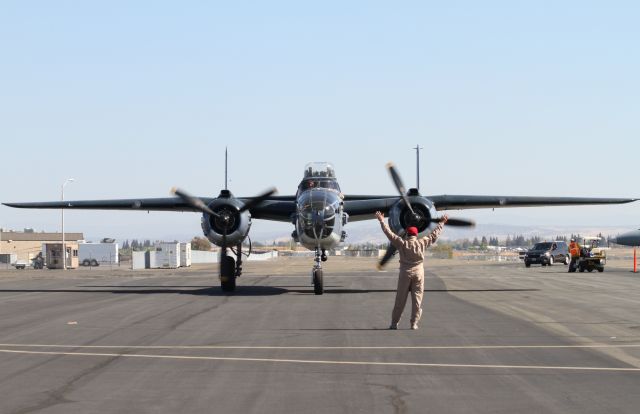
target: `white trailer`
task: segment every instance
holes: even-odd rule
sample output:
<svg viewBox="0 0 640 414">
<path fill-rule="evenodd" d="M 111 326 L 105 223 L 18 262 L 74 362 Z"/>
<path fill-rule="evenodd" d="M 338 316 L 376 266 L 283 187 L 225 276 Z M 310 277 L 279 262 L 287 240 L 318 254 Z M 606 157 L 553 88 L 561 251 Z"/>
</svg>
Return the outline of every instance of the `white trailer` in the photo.
<svg viewBox="0 0 640 414">
<path fill-rule="evenodd" d="M 118 265 L 119 261 L 118 248 L 118 243 L 80 243 L 78 251 L 79 264 L 82 266 L 109 266 Z"/>
<path fill-rule="evenodd" d="M 188 243 L 180 243 L 180 266 L 183 267 L 190 267 L 192 263 L 192 258 L 191 243 L 187 242 Z"/>
<path fill-rule="evenodd" d="M 180 267 L 180 243 L 176 242 L 167 243 L 166 242 L 156 244 L 155 255 L 155 264 L 150 264 L 152 268 L 176 268 Z"/>
</svg>

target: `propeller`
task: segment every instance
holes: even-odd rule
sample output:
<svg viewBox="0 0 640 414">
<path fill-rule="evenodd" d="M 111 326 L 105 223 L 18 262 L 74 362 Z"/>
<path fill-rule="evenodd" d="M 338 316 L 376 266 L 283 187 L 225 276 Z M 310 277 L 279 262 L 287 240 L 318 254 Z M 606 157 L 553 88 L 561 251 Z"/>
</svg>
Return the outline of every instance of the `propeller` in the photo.
<svg viewBox="0 0 640 414">
<path fill-rule="evenodd" d="M 397 250 L 395 246 L 390 243 L 389 243 L 387 247 L 386 251 L 384 255 L 379 261 L 377 265 L 377 269 L 382 270 L 383 268 L 390 259 L 396 254 Z M 402 231 L 400 231 L 398 235 L 401 237 L 403 237 L 405 233 L 403 229 Z"/>
<path fill-rule="evenodd" d="M 212 210 L 199 198 L 195 197 L 180 189 L 175 187 L 171 188 L 171 193 L 177 196 L 183 200 L 187 204 L 196 209 L 214 216 L 220 218 L 220 215 Z"/>
<path fill-rule="evenodd" d="M 474 222 L 470 220 L 453 218 L 448 218 L 447 223 L 446 221 L 445 225 L 459 227 L 471 227 L 475 226 L 475 222 Z M 440 222 L 444 219 L 441 217 L 437 217 L 432 219 L 432 220 L 438 222 Z"/>
<path fill-rule="evenodd" d="M 415 223 L 419 222 L 423 217 L 414 211 L 409 201 L 406 189 L 394 164 L 389 161 L 386 166 L 395 185 L 403 201 L 410 211 L 412 215 L 414 224 Z M 475 226 L 475 222 L 465 219 L 449 218 L 445 224 L 447 225 L 461 227 L 471 227 Z M 431 221 L 440 222 L 444 219 L 441 217 L 433 217 Z"/>
<path fill-rule="evenodd" d="M 377 270 L 382 270 L 383 268 L 386 264 L 395 254 L 397 250 L 393 245 L 389 244 L 384 255 L 380 260 L 377 265 Z"/>
<path fill-rule="evenodd" d="M 199 198 L 193 196 L 181 189 L 173 187 L 170 192 L 182 199 L 185 203 L 198 210 L 228 222 L 229 218 L 228 215 L 216 213 L 212 210 Z M 272 187 L 261 194 L 248 200 L 239 210 L 240 213 L 255 207 L 277 192 L 277 188 Z"/>
<path fill-rule="evenodd" d="M 250 209 L 261 204 L 264 201 L 272 195 L 278 192 L 277 188 L 272 187 L 261 194 L 248 200 L 240 209 L 239 211 L 242 212 Z"/>
<path fill-rule="evenodd" d="M 185 191 L 175 187 L 171 189 L 171 193 L 183 200 L 188 205 L 197 210 L 215 217 L 216 224 L 221 231 L 222 235 L 222 242 L 219 251 L 220 277 L 223 282 L 223 290 L 225 281 L 230 277 L 235 276 L 224 272 L 232 272 L 233 260 L 230 265 L 227 261 L 228 254 L 227 249 L 229 247 L 227 241 L 228 233 L 235 223 L 235 215 L 251 209 L 259 205 L 272 195 L 278 191 L 275 187 L 269 189 L 255 197 L 249 199 L 236 211 L 229 208 L 223 208 L 216 212 L 214 211 L 199 198 L 191 195 Z M 240 270 L 236 267 L 235 272 Z M 233 288 L 228 289 L 233 291 Z"/>
<path fill-rule="evenodd" d="M 402 199 L 414 217 L 415 221 L 419 221 L 420 217 L 416 214 L 411 205 L 407 196 L 407 192 L 405 187 L 393 163 L 389 162 L 386 166 L 397 189 Z"/>
<path fill-rule="evenodd" d="M 389 161 L 386 166 L 397 190 L 404 203 L 410 211 L 410 217 L 405 216 L 407 224 L 421 224 L 419 223 L 426 218 L 422 215 L 416 213 L 412 207 L 407 195 L 407 191 L 397 170 L 394 164 Z M 397 248 L 390 243 L 387 248 L 385 255 L 380 259 L 377 265 L 378 270 L 381 270 L 386 264 L 395 254 L 397 252 Z M 450 226 L 463 227 L 471 227 L 475 226 L 475 222 L 466 219 L 452 218 L 448 218 L 445 224 Z M 443 222 L 445 217 L 432 217 L 430 221 L 437 222 Z M 398 233 L 399 236 L 403 237 L 405 233 L 403 230 Z"/>
</svg>

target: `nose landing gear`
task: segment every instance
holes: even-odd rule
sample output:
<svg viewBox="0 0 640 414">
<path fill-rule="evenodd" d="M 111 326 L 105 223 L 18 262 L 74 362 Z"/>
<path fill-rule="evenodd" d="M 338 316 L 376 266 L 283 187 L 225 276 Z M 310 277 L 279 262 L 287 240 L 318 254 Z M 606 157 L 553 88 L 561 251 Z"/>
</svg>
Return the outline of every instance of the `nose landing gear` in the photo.
<svg viewBox="0 0 640 414">
<path fill-rule="evenodd" d="M 226 252 L 226 247 L 224 252 L 221 249 L 220 262 L 220 275 L 221 287 L 224 292 L 231 292 L 235 291 L 236 285 L 236 279 L 242 274 L 242 255 L 241 251 L 242 247 L 240 243 L 235 253 L 237 259 L 235 259 Z"/>
<path fill-rule="evenodd" d="M 312 277 L 314 288 L 314 295 L 323 295 L 323 269 L 322 271 L 321 261 L 326 261 L 327 259 L 326 252 L 323 248 L 322 251 L 318 248 L 316 248 L 315 253 L 315 263 L 312 272 Z"/>
<path fill-rule="evenodd" d="M 234 258 L 226 255 L 222 255 L 220 265 L 220 277 L 221 287 L 224 292 L 233 292 L 236 286 L 236 282 L 235 267 L 236 263 Z"/>
</svg>

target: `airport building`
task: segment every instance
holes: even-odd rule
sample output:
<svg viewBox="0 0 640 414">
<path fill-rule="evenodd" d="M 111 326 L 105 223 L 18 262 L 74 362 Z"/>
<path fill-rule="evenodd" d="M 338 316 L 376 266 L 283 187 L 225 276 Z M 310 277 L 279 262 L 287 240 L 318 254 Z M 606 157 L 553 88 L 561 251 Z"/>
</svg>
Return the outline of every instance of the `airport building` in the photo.
<svg viewBox="0 0 640 414">
<path fill-rule="evenodd" d="M 6 254 L 15 255 L 16 260 L 28 262 L 42 252 L 44 244 L 56 243 L 61 244 L 62 240 L 62 234 L 58 232 L 51 233 L 49 232 L 36 232 L 31 229 L 27 229 L 21 232 L 0 230 L 0 254 Z M 74 244 L 76 251 L 78 242 L 84 241 L 84 237 L 83 233 L 65 233 L 65 241 L 71 245 L 67 249 Z"/>
</svg>

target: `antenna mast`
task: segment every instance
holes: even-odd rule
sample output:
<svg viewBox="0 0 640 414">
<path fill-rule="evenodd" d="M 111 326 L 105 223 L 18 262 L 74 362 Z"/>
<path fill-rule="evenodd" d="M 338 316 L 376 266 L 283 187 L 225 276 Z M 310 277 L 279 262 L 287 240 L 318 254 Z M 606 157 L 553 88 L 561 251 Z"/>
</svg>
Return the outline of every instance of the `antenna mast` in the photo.
<svg viewBox="0 0 640 414">
<path fill-rule="evenodd" d="M 227 147 L 225 147 L 225 190 L 228 190 L 228 156 Z"/>
<path fill-rule="evenodd" d="M 417 143 L 417 145 L 414 149 L 416 150 L 416 181 L 417 179 L 416 189 L 420 190 L 420 149 L 424 149 L 418 145 Z"/>
</svg>

